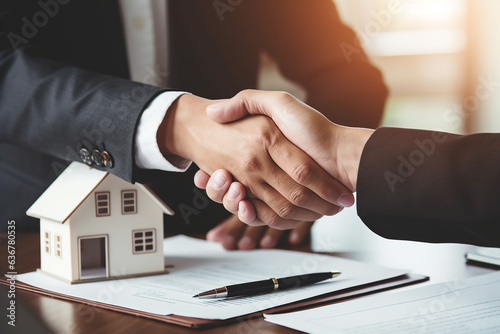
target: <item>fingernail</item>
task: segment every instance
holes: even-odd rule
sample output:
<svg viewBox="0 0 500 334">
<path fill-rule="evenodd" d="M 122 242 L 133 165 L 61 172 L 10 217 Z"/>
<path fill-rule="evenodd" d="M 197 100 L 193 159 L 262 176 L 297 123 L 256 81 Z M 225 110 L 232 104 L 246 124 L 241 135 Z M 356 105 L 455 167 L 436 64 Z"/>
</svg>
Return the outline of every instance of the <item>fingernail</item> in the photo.
<svg viewBox="0 0 500 334">
<path fill-rule="evenodd" d="M 210 241 L 216 241 L 214 235 L 215 237 L 215 232 L 214 230 L 210 230 L 206 235 L 206 239 Z"/>
<path fill-rule="evenodd" d="M 245 249 L 249 249 L 254 248 L 254 242 L 252 238 L 248 236 L 246 236 L 242 238 L 239 243 L 240 248 Z"/>
<path fill-rule="evenodd" d="M 226 178 L 219 173 L 217 173 L 214 175 L 213 182 L 213 187 L 215 190 L 219 190 L 225 185 L 227 181 Z"/>
<path fill-rule="evenodd" d="M 212 104 L 208 106 L 207 107 L 206 109 L 207 113 L 217 112 L 218 111 L 223 107 L 224 103 L 225 102 L 217 102 L 219 103 Z"/>
<path fill-rule="evenodd" d="M 231 236 L 227 236 L 223 239 L 222 243 L 223 247 L 228 250 L 231 250 L 235 248 L 235 239 Z"/>
<path fill-rule="evenodd" d="M 292 232 L 290 235 L 289 240 L 291 244 L 296 244 L 300 242 L 300 238 L 298 233 L 296 232 Z"/>
<path fill-rule="evenodd" d="M 231 185 L 227 194 L 227 198 L 230 200 L 234 200 L 235 199 L 240 195 L 240 191 Z"/>
<path fill-rule="evenodd" d="M 267 235 L 261 240 L 261 246 L 264 248 L 272 248 L 274 245 L 274 240 L 271 236 Z"/>
<path fill-rule="evenodd" d="M 338 204 L 344 207 L 349 207 L 353 205 L 354 203 L 354 198 L 352 194 L 343 194 L 338 200 Z"/>
<path fill-rule="evenodd" d="M 218 241 L 222 238 L 220 238 L 221 234 L 220 232 L 223 227 L 222 225 L 219 225 L 215 227 L 208 232 L 207 231 L 206 239 L 212 241 Z"/>
<path fill-rule="evenodd" d="M 245 215 L 247 212 L 247 210 L 243 205 L 241 201 L 238 205 L 238 211 L 243 215 Z"/>
</svg>

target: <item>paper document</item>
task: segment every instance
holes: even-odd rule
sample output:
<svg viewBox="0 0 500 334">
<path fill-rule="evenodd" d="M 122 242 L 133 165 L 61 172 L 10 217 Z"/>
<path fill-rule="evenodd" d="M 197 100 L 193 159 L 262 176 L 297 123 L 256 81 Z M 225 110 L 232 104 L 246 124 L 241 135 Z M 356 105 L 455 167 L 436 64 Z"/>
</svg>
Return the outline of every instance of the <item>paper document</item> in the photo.
<svg viewBox="0 0 500 334">
<path fill-rule="evenodd" d="M 500 333 L 500 272 L 485 275 L 458 281 L 436 284 L 401 292 L 386 293 L 351 301 L 303 311 L 274 315 L 264 315 L 267 321 L 310 333 L 368 333 L 372 334 L 389 333 Z"/>
<path fill-rule="evenodd" d="M 71 285 L 37 272 L 20 275 L 16 278 L 22 282 L 44 289 L 71 296 L 151 313 L 163 315 L 171 314 L 208 319 L 226 319 L 256 312 L 334 291 L 391 278 L 405 274 L 406 270 L 386 268 L 330 256 L 317 254 L 278 250 L 225 251 L 220 244 L 181 236 L 164 239 L 165 264 L 174 266 L 168 269 L 170 274 Z M 212 300 L 201 300 L 191 297 L 200 292 L 227 285 L 277 277 L 282 277 L 307 273 L 333 270 L 342 272 L 342 276 L 305 287 L 254 296 Z"/>
<path fill-rule="evenodd" d="M 498 266 L 500 266 L 500 249 L 498 248 L 483 248 L 481 247 L 467 253 L 466 255 L 466 259 L 468 260 L 490 264 Z"/>
</svg>

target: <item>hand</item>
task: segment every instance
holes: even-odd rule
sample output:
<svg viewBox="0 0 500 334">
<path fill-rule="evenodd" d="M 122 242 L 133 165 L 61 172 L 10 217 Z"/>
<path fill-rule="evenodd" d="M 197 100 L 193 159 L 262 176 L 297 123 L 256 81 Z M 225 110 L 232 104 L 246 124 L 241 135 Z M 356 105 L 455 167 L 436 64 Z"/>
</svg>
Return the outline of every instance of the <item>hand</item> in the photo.
<svg viewBox="0 0 500 334">
<path fill-rule="evenodd" d="M 304 153 L 285 138 L 269 118 L 261 116 L 249 117 L 239 122 L 221 125 L 209 119 L 205 113 L 206 107 L 214 102 L 187 94 L 180 97 L 169 110 L 158 132 L 158 142 L 162 153 L 166 156 L 180 156 L 194 161 L 201 168 L 210 173 L 220 168 L 225 168 L 241 182 L 248 190 L 248 198 L 259 213 L 252 224 L 266 224 L 283 228 L 291 228 L 303 221 L 312 221 L 324 215 L 330 215 L 339 211 L 338 200 L 343 196 L 350 195 L 349 190 L 332 178 Z M 223 181 L 215 179 L 216 188 Z"/>
<path fill-rule="evenodd" d="M 310 234 L 310 230 L 313 222 L 303 222 L 293 229 L 289 231 L 285 231 L 273 229 L 266 226 L 249 226 L 241 222 L 237 216 L 233 215 L 209 231 L 206 237 L 209 241 L 220 242 L 225 249 L 230 250 L 238 249 L 243 250 L 249 250 L 257 248 L 274 248 L 280 242 L 286 238 L 286 242 L 291 245 L 297 245 L 304 241 Z"/>
<path fill-rule="evenodd" d="M 214 172 L 212 177 L 200 169 L 194 176 L 194 182 L 197 187 L 201 189 L 205 189 L 209 198 L 218 203 L 222 203 L 224 205 L 225 209 L 234 214 L 238 214 L 238 220 L 252 226 L 252 221 L 255 221 L 257 214 L 253 205 L 246 197 L 246 189 L 241 183 L 233 181 L 232 175 L 226 170 L 221 169 Z M 223 180 L 223 182 L 216 185 L 214 179 Z M 338 213 L 344 208 L 338 207 Z"/>
<path fill-rule="evenodd" d="M 234 121 L 250 113 L 261 113 L 267 115 L 273 119 L 285 136 L 315 159 L 325 170 L 355 191 L 357 175 L 362 151 L 373 130 L 342 127 L 332 123 L 316 111 L 286 93 L 273 92 L 244 91 L 237 95 L 233 99 L 213 105 L 207 109 L 207 113 L 212 118 L 220 122 Z M 226 209 L 232 212 L 237 212 L 241 221 L 251 220 L 256 213 L 250 202 L 243 200 L 237 203 L 226 195 L 222 188 L 213 189 L 211 176 L 200 170 L 195 178 L 198 186 L 203 188 L 207 187 L 207 192 L 212 199 L 223 202 Z M 225 189 L 241 192 L 245 189 L 242 185 L 235 182 Z"/>
<path fill-rule="evenodd" d="M 272 119 L 287 139 L 305 152 L 317 162 L 324 170 L 348 187 L 351 191 L 355 193 L 358 167 L 364 145 L 374 130 L 344 127 L 331 122 L 324 116 L 313 108 L 308 106 L 291 95 L 283 92 L 273 92 L 246 90 L 241 92 L 231 99 L 207 106 L 207 113 L 210 118 L 220 123 L 232 122 L 248 115 L 257 114 L 266 115 Z M 344 200 L 352 200 L 353 196 L 346 196 Z"/>
</svg>

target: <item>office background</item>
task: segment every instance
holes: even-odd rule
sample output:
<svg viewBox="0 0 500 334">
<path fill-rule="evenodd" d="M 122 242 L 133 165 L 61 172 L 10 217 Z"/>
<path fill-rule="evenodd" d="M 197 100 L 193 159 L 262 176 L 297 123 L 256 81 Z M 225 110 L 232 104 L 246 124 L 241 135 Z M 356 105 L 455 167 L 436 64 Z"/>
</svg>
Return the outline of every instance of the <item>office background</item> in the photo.
<svg viewBox="0 0 500 334">
<path fill-rule="evenodd" d="M 334 0 L 344 21 L 354 28 L 362 37 L 362 45 L 373 61 L 382 71 L 390 90 L 383 125 L 450 131 L 458 133 L 469 133 L 487 131 L 500 132 L 500 87 L 484 87 L 482 81 L 500 82 L 500 1 L 496 0 Z M 400 268 L 407 266 L 416 273 L 431 275 L 431 282 L 437 282 L 485 273 L 484 269 L 472 266 L 465 266 L 464 251 L 472 247 L 456 245 L 428 245 L 402 241 L 386 242 L 375 236 L 361 223 L 352 210 L 347 210 L 340 215 L 318 222 L 313 229 L 313 249 L 332 252 L 337 255 L 381 265 Z M 125 317 L 121 314 L 88 307 L 82 304 L 65 302 L 36 295 L 33 300 L 38 314 L 57 332 L 76 332 L 87 326 L 103 330 L 125 326 L 145 327 L 150 332 L 178 331 L 173 327 L 165 328 L 163 323 L 143 321 L 136 317 Z M 299 87 L 283 79 L 268 56 L 262 54 L 263 60 L 259 85 L 261 89 L 286 90 L 299 97 L 304 98 L 304 92 Z M 273 328 L 259 327 L 267 324 L 262 320 L 255 320 L 249 324 L 245 322 L 241 328 L 273 332 Z M 397 13 L 390 13 L 393 4 L 399 4 Z M 226 328 L 216 328 L 214 331 L 232 331 Z M 387 17 L 378 15 L 388 11 L 391 15 Z M 25 267 L 28 261 L 17 261 Z M 481 95 L 477 96 L 476 91 L 479 86 Z"/>
<path fill-rule="evenodd" d="M 500 1 L 494 0 L 334 0 L 342 19 L 356 31 L 363 47 L 372 60 L 382 71 L 390 92 L 384 114 L 383 125 L 437 130 L 466 134 L 478 132 L 500 132 L 500 37 Z M 313 243 L 319 250 L 336 251 L 349 250 L 349 233 L 370 233 L 353 214 L 346 214 L 327 221 L 320 221 L 313 229 Z M 271 59 L 263 54 L 263 62 L 259 84 L 262 89 L 285 90 L 300 98 L 306 98 L 302 89 L 282 77 Z"/>
<path fill-rule="evenodd" d="M 490 77 L 497 83 L 500 79 L 500 2 L 493 0 L 334 0 L 343 20 L 356 31 L 363 47 L 373 61 L 382 71 L 391 93 L 385 111 L 383 125 L 442 130 L 458 133 L 468 133 L 500 130 L 500 91 L 499 86 L 489 97 L 475 99 L 477 86 L 481 86 L 481 79 Z M 304 94 L 300 88 L 282 78 L 268 55 L 263 55 L 264 60 L 260 82 L 261 89 L 281 89 L 303 98 Z M 459 122 L 449 116 L 450 110 L 457 111 L 457 104 L 467 112 Z M 391 13 L 388 18 L 381 13 Z"/>
</svg>

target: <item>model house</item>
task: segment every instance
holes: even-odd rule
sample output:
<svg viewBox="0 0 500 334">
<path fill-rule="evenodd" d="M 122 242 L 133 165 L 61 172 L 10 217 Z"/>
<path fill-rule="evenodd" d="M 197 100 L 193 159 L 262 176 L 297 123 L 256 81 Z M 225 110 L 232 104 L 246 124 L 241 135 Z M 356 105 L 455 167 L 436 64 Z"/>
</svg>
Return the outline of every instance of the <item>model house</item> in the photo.
<svg viewBox="0 0 500 334">
<path fill-rule="evenodd" d="M 149 188 L 141 184 L 131 184 L 109 173 L 97 170 L 79 162 L 73 162 L 51 185 L 29 209 L 26 214 L 40 219 L 41 271 L 71 283 L 154 274 L 165 272 L 163 249 L 163 214 L 174 214 Z"/>
</svg>

